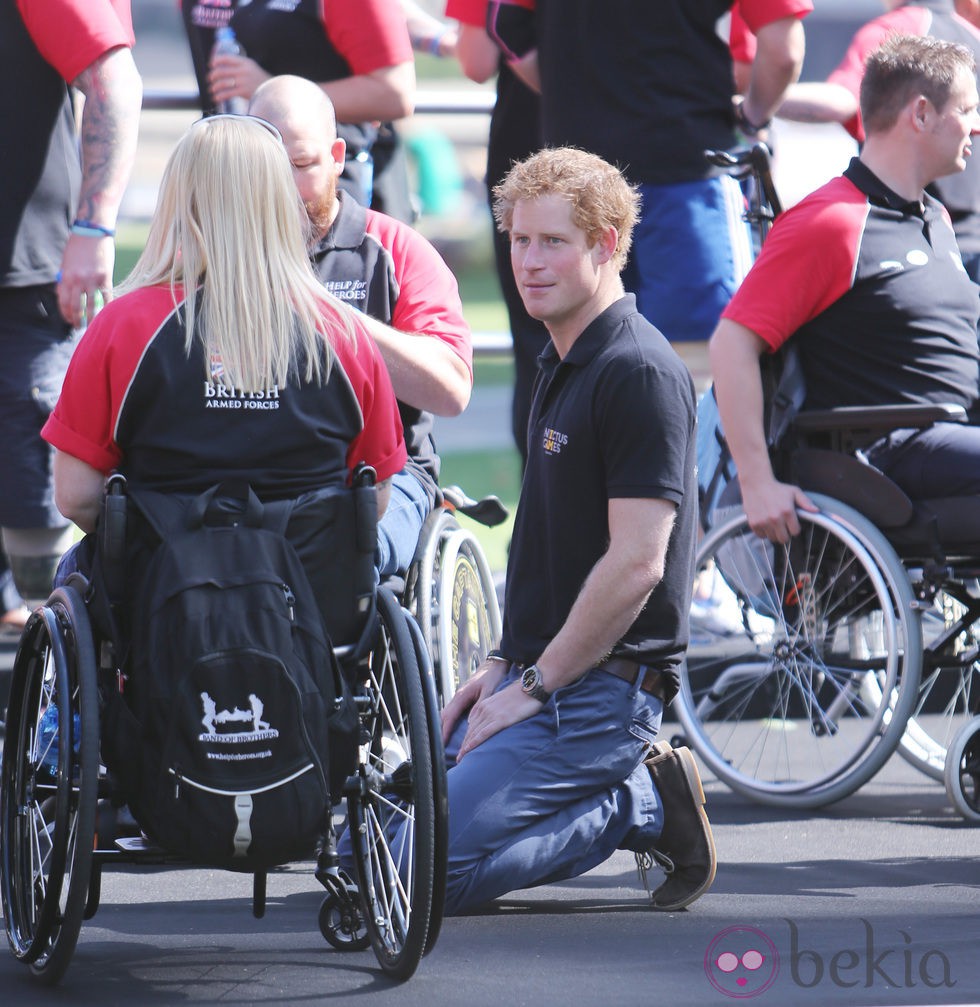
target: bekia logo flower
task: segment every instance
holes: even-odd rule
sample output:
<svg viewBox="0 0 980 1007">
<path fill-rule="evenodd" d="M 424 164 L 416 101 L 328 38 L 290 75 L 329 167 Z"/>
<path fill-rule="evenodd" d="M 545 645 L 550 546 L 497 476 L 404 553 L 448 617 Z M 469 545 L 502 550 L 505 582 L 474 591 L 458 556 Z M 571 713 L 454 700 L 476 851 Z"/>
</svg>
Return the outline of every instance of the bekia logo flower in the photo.
<svg viewBox="0 0 980 1007">
<path fill-rule="evenodd" d="M 779 956 L 775 946 L 768 936 L 756 928 L 744 926 L 732 926 L 718 933 L 709 944 L 704 961 L 705 972 L 712 985 L 720 992 L 732 998 L 748 998 L 760 995 L 772 985 L 779 973 Z"/>
</svg>

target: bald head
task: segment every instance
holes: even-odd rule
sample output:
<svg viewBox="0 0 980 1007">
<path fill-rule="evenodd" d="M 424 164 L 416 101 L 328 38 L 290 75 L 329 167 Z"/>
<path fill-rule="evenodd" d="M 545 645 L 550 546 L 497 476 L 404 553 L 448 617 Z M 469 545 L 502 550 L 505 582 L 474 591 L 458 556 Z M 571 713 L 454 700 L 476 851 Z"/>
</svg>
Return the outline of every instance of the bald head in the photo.
<svg viewBox="0 0 980 1007">
<path fill-rule="evenodd" d="M 332 103 L 323 90 L 315 83 L 299 76 L 284 75 L 270 78 L 256 90 L 249 103 L 249 113 L 273 122 L 282 132 L 282 124 L 301 123 L 307 128 L 321 130 L 327 142 L 332 143 L 337 137 L 336 117 Z"/>
<path fill-rule="evenodd" d="M 346 143 L 337 136 L 336 120 L 332 102 L 319 86 L 309 80 L 296 76 L 278 76 L 268 80 L 257 89 L 249 103 L 249 112 L 270 122 L 279 129 L 293 168 L 294 179 L 307 211 L 317 241 L 326 234 L 339 211 L 337 195 L 337 180 L 343 169 L 346 151 Z"/>
</svg>

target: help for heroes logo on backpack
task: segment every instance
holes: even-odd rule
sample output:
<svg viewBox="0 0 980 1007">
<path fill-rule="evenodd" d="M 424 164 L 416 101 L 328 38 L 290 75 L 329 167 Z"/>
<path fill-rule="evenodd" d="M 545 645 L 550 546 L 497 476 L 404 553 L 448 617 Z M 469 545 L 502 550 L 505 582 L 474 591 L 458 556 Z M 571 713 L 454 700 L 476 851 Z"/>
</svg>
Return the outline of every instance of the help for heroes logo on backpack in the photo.
<svg viewBox="0 0 980 1007">
<path fill-rule="evenodd" d="M 279 738 L 279 732 L 263 719 L 264 703 L 254 692 L 249 694 L 249 710 L 241 710 L 237 705 L 231 710 L 218 710 L 215 700 L 206 692 L 202 692 L 200 696 L 204 713 L 201 722 L 207 730 L 198 737 L 200 742 L 231 745 L 246 742 L 273 740 Z M 242 730 L 220 731 L 219 727 L 231 723 L 236 724 L 242 722 L 251 723 L 251 729 L 246 731 Z M 243 755 L 244 758 L 271 758 L 271 751 Z M 233 755 L 223 755 L 217 752 L 207 757 L 217 759 L 238 757 Z"/>
</svg>

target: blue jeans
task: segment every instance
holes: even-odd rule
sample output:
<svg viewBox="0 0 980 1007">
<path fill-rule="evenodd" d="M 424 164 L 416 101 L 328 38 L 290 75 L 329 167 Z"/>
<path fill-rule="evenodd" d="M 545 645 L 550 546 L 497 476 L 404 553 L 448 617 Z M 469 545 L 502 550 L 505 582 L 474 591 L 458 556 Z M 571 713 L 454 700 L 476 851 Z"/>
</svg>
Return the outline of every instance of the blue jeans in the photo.
<svg viewBox="0 0 980 1007">
<path fill-rule="evenodd" d="M 711 336 L 720 315 L 752 262 L 748 228 L 743 219 L 744 198 L 736 180 L 726 175 L 716 178 L 668 185 L 641 185 L 642 212 L 634 234 L 629 260 L 622 276 L 626 289 L 636 295 L 639 311 L 671 341 L 704 341 Z"/>
<path fill-rule="evenodd" d="M 458 725 L 447 748 L 449 803 L 449 856 L 446 914 L 459 914 L 513 890 L 553 883 L 580 875 L 608 859 L 617 849 L 648 850 L 663 828 L 662 806 L 642 759 L 661 728 L 662 702 L 613 676 L 595 669 L 573 684 L 557 690 L 539 714 L 499 732 L 455 763 L 455 756 L 466 729 L 465 719 Z M 500 688 L 516 680 L 519 670 L 513 667 Z"/>
<path fill-rule="evenodd" d="M 423 524 L 430 510 L 430 502 L 426 490 L 415 476 L 404 470 L 392 477 L 390 499 L 386 510 L 378 526 L 378 545 L 376 557 L 376 565 L 382 578 L 407 570 L 414 556 Z"/>
</svg>

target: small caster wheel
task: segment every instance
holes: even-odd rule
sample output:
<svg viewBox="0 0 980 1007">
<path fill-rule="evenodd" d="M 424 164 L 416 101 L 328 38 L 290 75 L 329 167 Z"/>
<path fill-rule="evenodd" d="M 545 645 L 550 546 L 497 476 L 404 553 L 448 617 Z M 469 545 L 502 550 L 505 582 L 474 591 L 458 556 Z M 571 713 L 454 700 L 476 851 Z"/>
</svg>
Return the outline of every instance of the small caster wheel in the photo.
<svg viewBox="0 0 980 1007">
<path fill-rule="evenodd" d="M 944 770 L 944 779 L 947 795 L 957 811 L 969 821 L 980 823 L 980 717 L 975 717 L 963 727 L 950 744 L 947 751 Z"/>
<path fill-rule="evenodd" d="M 370 946 L 370 939 L 359 908 L 354 898 L 346 902 L 333 894 L 328 894 L 321 905 L 318 916 L 318 925 L 323 936 L 332 947 L 340 951 L 364 951 Z"/>
<path fill-rule="evenodd" d="M 681 734 L 674 734 L 669 741 L 672 748 L 689 747 L 689 742 L 685 735 Z"/>
</svg>

